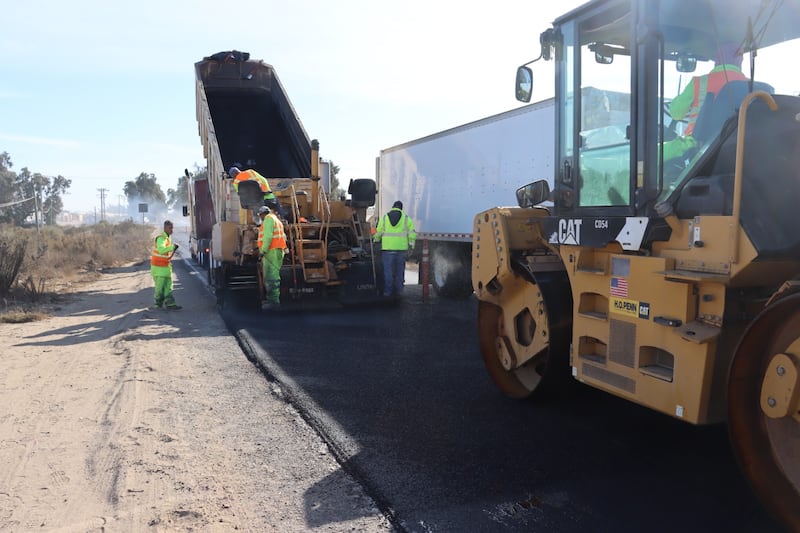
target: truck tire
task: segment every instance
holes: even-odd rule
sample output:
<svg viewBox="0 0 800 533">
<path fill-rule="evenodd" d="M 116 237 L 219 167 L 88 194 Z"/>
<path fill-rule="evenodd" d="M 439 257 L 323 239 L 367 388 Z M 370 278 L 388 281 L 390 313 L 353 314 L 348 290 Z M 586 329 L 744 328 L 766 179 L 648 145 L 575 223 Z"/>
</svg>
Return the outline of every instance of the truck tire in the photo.
<svg viewBox="0 0 800 533">
<path fill-rule="evenodd" d="M 450 246 L 442 245 L 434 247 L 431 255 L 430 276 L 435 294 L 442 297 L 459 298 L 467 298 L 474 292 L 471 283 L 471 252 L 470 245 L 456 244 Z"/>
</svg>

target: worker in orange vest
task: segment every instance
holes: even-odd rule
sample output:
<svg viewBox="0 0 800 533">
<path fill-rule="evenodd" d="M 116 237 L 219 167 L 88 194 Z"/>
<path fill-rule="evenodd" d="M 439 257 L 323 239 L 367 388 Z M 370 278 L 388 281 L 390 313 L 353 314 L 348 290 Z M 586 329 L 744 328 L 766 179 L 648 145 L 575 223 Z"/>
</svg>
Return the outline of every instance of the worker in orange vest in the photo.
<svg viewBox="0 0 800 533">
<path fill-rule="evenodd" d="M 276 198 L 266 178 L 253 169 L 250 169 L 242 171 L 238 167 L 234 166 L 228 170 L 228 175 L 234 180 L 233 183 L 234 189 L 238 192 L 238 187 L 241 182 L 250 180 L 258 182 L 260 188 L 264 196 L 263 197 L 266 204 L 275 203 L 277 202 Z"/>
<path fill-rule="evenodd" d="M 263 206 L 257 211 L 262 220 L 259 229 L 257 244 L 261 257 L 263 277 L 266 292 L 265 301 L 262 305 L 262 309 L 272 308 L 280 304 L 280 271 L 287 248 L 286 237 L 283 224 L 277 215 L 273 213 L 269 207 Z"/>
<path fill-rule="evenodd" d="M 715 96 L 729 81 L 739 81 L 749 79 L 741 72 L 742 55 L 737 44 L 731 43 L 725 43 L 719 46 L 714 68 L 708 74 L 694 77 L 681 93 L 670 102 L 670 115 L 675 120 L 687 120 L 687 125 L 683 136 L 663 143 L 664 162 L 680 157 L 697 145 L 697 140 L 692 135 L 700 109 L 708 94 Z"/>
<path fill-rule="evenodd" d="M 174 229 L 172 221 L 166 220 L 163 226 L 163 232 L 155 238 L 154 245 L 151 255 L 151 274 L 154 280 L 154 308 L 161 308 L 163 305 L 166 309 L 177 310 L 183 308 L 175 303 L 173 294 L 172 267 L 171 260 L 175 252 L 178 248 L 178 244 L 172 242 L 171 237 Z"/>
</svg>

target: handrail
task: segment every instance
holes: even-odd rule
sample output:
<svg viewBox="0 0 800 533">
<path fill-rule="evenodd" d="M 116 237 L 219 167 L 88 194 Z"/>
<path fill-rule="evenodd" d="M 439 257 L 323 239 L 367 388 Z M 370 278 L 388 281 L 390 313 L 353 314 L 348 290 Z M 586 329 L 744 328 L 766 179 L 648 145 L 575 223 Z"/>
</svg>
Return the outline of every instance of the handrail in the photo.
<svg viewBox="0 0 800 533">
<path fill-rule="evenodd" d="M 330 204 L 323 188 L 319 186 L 318 191 L 318 197 L 320 208 L 320 214 L 323 215 L 321 220 L 322 224 L 320 235 L 326 244 L 326 251 L 332 216 L 330 208 Z"/>
<path fill-rule="evenodd" d="M 732 221 L 734 227 L 731 232 L 731 237 L 729 262 L 733 264 L 738 262 L 740 233 L 740 221 L 742 186 L 743 163 L 746 117 L 748 107 L 753 100 L 759 98 L 765 101 L 771 111 L 776 111 L 778 107 L 773 97 L 765 91 L 756 91 L 747 95 L 742 102 L 739 110 L 736 151 L 733 198 Z"/>
<path fill-rule="evenodd" d="M 289 224 L 289 231 L 292 242 L 292 246 L 290 256 L 292 268 L 293 282 L 293 288 L 297 288 L 296 260 L 298 241 L 297 235 L 299 219 L 299 206 L 297 200 L 295 185 L 292 183 L 290 186 L 292 195 L 291 196 L 291 206 L 293 214 L 293 222 Z"/>
</svg>

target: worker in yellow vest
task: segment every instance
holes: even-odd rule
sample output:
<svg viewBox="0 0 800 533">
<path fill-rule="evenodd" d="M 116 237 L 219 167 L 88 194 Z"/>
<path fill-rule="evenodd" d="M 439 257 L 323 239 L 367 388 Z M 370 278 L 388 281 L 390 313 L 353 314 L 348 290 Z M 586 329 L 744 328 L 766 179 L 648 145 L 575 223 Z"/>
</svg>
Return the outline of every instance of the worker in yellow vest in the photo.
<svg viewBox="0 0 800 533">
<path fill-rule="evenodd" d="M 166 309 L 177 310 L 183 308 L 175 303 L 173 294 L 172 267 L 171 260 L 175 252 L 178 248 L 178 244 L 172 242 L 171 237 L 174 229 L 172 221 L 166 220 L 163 226 L 163 232 L 155 238 L 154 245 L 151 255 L 151 274 L 153 278 L 155 287 L 154 292 L 154 304 L 155 308 L 161 308 L 163 305 Z"/>
<path fill-rule="evenodd" d="M 266 206 L 259 207 L 258 213 L 262 220 L 259 229 L 257 244 L 261 257 L 263 277 L 266 291 L 265 301 L 262 305 L 262 309 L 268 309 L 280 305 L 280 270 L 287 247 L 285 231 L 282 223 L 278 216 L 272 212 L 270 208 Z"/>
<path fill-rule="evenodd" d="M 402 296 L 404 288 L 404 276 L 406 259 L 413 250 L 415 244 L 416 234 L 413 220 L 404 213 L 402 201 L 395 201 L 391 209 L 379 220 L 373 239 L 375 243 L 381 243 L 382 259 L 384 274 L 384 297 L 393 297 L 398 298 Z"/>
</svg>

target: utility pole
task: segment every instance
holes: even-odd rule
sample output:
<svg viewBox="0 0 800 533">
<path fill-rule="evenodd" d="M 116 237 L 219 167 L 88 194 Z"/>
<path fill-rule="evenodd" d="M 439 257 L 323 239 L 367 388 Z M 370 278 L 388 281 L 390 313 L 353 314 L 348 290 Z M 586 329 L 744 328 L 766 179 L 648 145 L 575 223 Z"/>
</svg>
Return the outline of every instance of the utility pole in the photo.
<svg viewBox="0 0 800 533">
<path fill-rule="evenodd" d="M 34 210 L 36 226 L 36 241 L 37 255 L 40 250 L 41 241 L 40 238 L 40 229 L 39 210 L 41 202 L 41 182 L 38 176 L 34 175 L 34 200 L 35 210 Z"/>
<path fill-rule="evenodd" d="M 104 188 L 97 189 L 100 193 L 101 203 L 101 208 L 100 219 L 101 221 L 105 220 L 105 193 L 109 190 Z"/>
<path fill-rule="evenodd" d="M 39 222 L 39 217 L 40 197 L 39 199 L 40 187 L 38 181 L 34 175 L 35 182 L 34 183 L 34 203 L 35 207 L 34 212 L 35 220 L 37 231 L 37 236 L 38 234 L 40 225 Z"/>
</svg>

